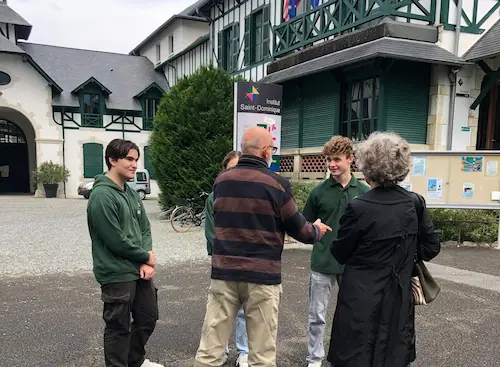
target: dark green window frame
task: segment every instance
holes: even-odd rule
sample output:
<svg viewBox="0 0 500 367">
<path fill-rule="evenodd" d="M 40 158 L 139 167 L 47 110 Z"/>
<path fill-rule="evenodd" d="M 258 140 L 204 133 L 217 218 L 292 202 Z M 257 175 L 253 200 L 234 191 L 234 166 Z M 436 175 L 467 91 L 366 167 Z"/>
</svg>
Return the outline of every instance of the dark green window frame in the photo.
<svg viewBox="0 0 500 367">
<path fill-rule="evenodd" d="M 377 75 L 348 81 L 342 83 L 341 90 L 341 105 L 340 128 L 341 134 L 355 141 L 365 140 L 369 135 L 380 127 L 379 107 L 380 95 L 380 76 Z"/>
<path fill-rule="evenodd" d="M 158 110 L 159 102 L 160 104 L 160 99 L 156 98 L 145 98 L 144 100 L 143 113 L 143 130 L 149 131 L 153 130 L 154 124 L 154 119 Z"/>
<path fill-rule="evenodd" d="M 239 23 L 234 23 L 225 27 L 222 31 L 218 33 L 218 57 L 219 67 L 231 73 L 238 70 L 239 46 L 240 40 L 239 29 Z"/>
<path fill-rule="evenodd" d="M 104 173 L 103 154 L 103 145 L 98 143 L 84 143 L 82 148 L 83 150 L 83 157 L 84 169 L 83 178 L 94 178 L 98 175 Z"/>
<path fill-rule="evenodd" d="M 245 32 L 244 41 L 245 45 L 244 52 L 244 62 L 246 66 L 261 62 L 270 58 L 270 35 L 271 31 L 270 24 L 270 6 L 266 5 L 257 9 L 245 18 Z"/>
</svg>

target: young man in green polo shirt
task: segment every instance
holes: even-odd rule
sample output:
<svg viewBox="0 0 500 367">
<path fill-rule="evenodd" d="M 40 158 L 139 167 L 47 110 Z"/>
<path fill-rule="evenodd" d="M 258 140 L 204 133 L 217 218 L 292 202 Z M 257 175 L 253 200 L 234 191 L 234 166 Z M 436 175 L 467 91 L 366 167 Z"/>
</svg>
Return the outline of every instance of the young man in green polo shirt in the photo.
<svg viewBox="0 0 500 367">
<path fill-rule="evenodd" d="M 325 355 L 323 340 L 326 322 L 326 313 L 332 288 L 336 283 L 340 283 L 343 267 L 335 260 L 330 251 L 330 245 L 337 235 L 340 220 L 350 200 L 370 190 L 369 186 L 357 180 L 351 173 L 350 167 L 354 159 L 352 141 L 346 137 L 334 136 L 324 145 L 323 152 L 331 176 L 312 190 L 308 198 L 303 211 L 305 218 L 309 221 L 319 218 L 327 225 L 331 227 L 332 231 L 326 233 L 319 243 L 314 244 L 311 259 L 311 271 L 309 285 L 308 340 L 308 354 L 307 359 L 308 367 L 320 367 Z"/>
</svg>

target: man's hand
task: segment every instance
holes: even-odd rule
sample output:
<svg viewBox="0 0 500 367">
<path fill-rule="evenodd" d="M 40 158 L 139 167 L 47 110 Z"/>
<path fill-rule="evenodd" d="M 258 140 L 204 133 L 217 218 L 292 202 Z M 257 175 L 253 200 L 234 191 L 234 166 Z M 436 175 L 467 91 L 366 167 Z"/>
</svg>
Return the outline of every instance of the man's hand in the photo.
<svg viewBox="0 0 500 367">
<path fill-rule="evenodd" d="M 157 259 L 156 256 L 153 251 L 149 251 L 150 256 L 149 259 L 146 264 L 152 267 L 154 267 L 156 264 Z"/>
<path fill-rule="evenodd" d="M 327 231 L 332 231 L 331 227 L 328 226 L 323 223 L 322 222 L 319 218 L 313 223 L 318 226 L 320 230 L 322 237 L 326 232 Z"/>
<path fill-rule="evenodd" d="M 152 278 L 155 272 L 154 268 L 153 267 L 146 264 L 142 264 L 140 267 L 140 275 L 141 279 L 148 280 Z"/>
</svg>

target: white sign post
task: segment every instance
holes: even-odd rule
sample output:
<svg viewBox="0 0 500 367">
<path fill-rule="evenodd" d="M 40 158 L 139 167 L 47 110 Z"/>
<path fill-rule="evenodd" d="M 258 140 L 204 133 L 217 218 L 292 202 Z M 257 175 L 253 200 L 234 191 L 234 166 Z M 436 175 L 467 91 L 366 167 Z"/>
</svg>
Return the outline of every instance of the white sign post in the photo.
<svg viewBox="0 0 500 367">
<path fill-rule="evenodd" d="M 253 126 L 261 126 L 271 132 L 277 152 L 273 158 L 273 162 L 270 168 L 272 171 L 279 172 L 280 165 L 281 131 L 282 88 L 281 85 L 245 82 L 236 82 L 234 89 L 234 99 L 235 97 L 234 116 L 233 149 L 240 150 L 242 138 L 246 129 Z"/>
</svg>

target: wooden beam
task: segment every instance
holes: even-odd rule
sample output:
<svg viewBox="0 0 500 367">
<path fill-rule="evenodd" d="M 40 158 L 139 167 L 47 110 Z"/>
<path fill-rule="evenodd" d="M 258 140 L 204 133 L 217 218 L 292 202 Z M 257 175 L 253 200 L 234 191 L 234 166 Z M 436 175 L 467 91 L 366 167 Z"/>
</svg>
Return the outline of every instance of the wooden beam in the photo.
<svg viewBox="0 0 500 367">
<path fill-rule="evenodd" d="M 498 92 L 498 88 L 495 86 L 491 91 L 489 105 L 488 120 L 487 124 L 486 145 L 486 150 L 492 150 L 494 147 L 495 120 L 496 110 L 496 105 Z"/>
<path fill-rule="evenodd" d="M 470 107 L 470 109 L 475 110 L 477 107 L 493 88 L 499 84 L 500 84 L 499 77 L 498 78 L 499 71 L 498 71 L 488 74 L 488 75 L 490 79 L 484 86 L 481 91 L 479 95 Z"/>
<path fill-rule="evenodd" d="M 477 65 L 483 70 L 485 74 L 491 74 L 493 71 L 489 66 L 484 60 L 481 60 L 477 62 Z"/>
</svg>

